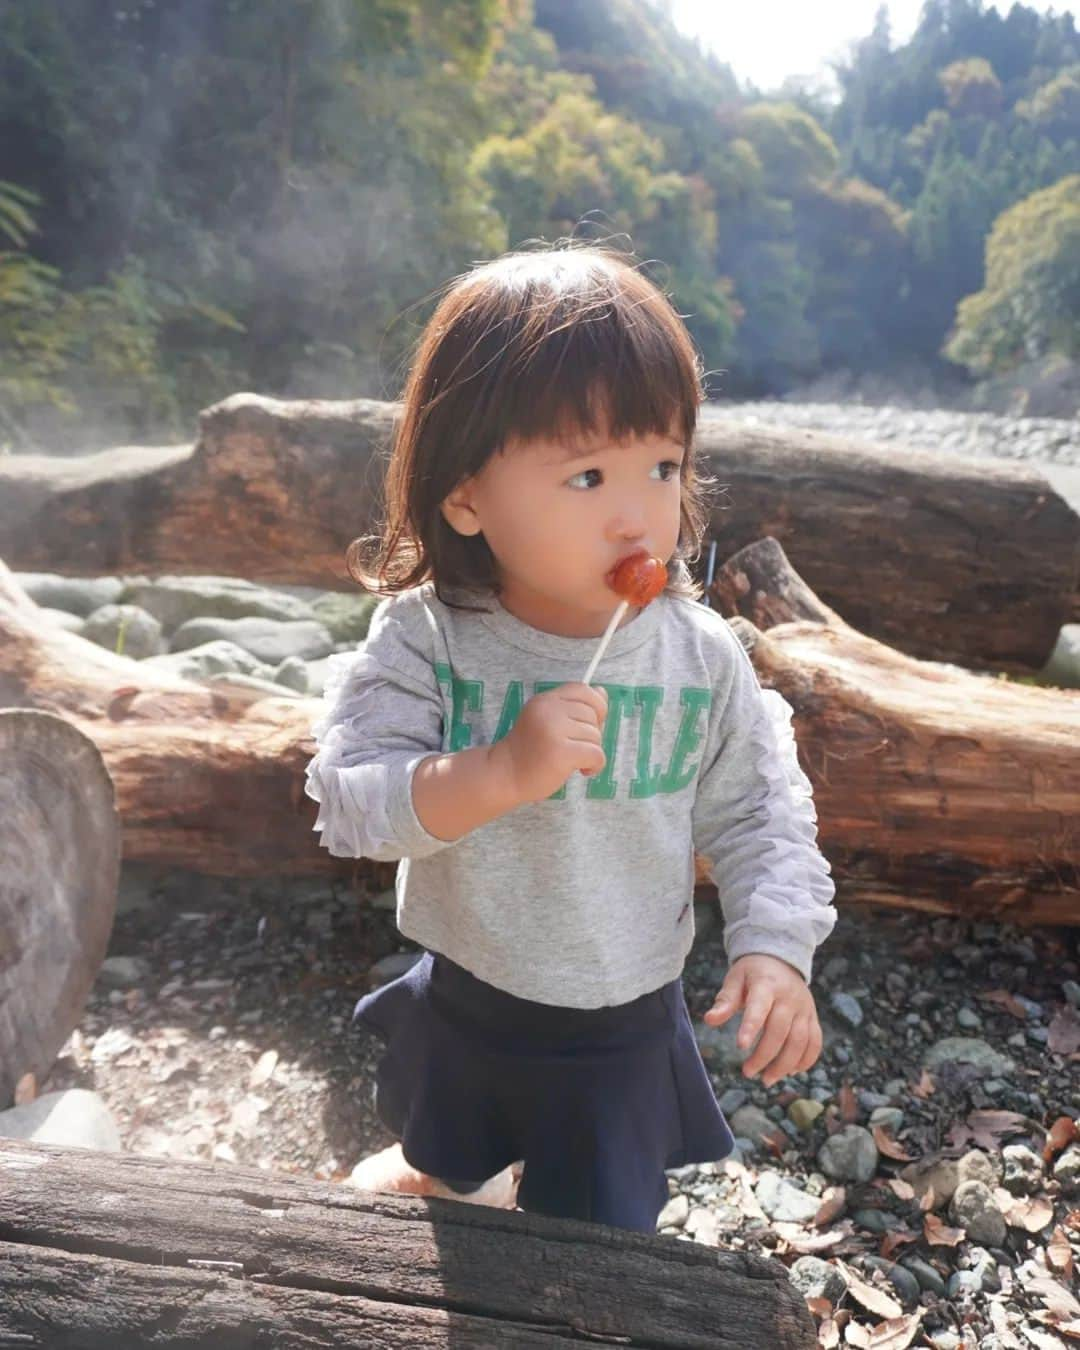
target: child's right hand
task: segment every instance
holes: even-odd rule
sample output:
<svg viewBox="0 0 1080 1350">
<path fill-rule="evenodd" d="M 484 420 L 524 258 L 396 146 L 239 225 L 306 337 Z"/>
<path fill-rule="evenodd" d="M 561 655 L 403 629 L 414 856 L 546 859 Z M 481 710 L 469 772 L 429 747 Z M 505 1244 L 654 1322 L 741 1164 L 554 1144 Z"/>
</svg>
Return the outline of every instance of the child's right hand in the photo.
<svg viewBox="0 0 1080 1350">
<path fill-rule="evenodd" d="M 576 770 L 590 776 L 605 768 L 606 759 L 601 746 L 601 734 L 608 706 L 606 691 L 580 682 L 572 682 L 535 695 L 526 702 L 512 730 L 492 747 L 492 756 L 504 775 L 511 795 L 520 804 L 545 800 L 561 788 Z"/>
</svg>

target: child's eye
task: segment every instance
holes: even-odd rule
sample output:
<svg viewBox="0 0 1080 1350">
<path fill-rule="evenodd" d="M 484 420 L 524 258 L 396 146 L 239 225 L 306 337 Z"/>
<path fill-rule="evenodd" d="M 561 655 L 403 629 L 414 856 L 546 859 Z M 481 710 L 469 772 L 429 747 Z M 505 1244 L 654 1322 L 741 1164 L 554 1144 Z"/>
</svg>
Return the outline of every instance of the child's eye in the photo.
<svg viewBox="0 0 1080 1350">
<path fill-rule="evenodd" d="M 600 470 L 594 468 L 582 471 L 572 476 L 567 482 L 568 486 L 575 487 L 592 487 L 597 486 L 602 479 L 602 474 Z M 580 480 L 591 480 L 592 480 L 583 482 Z"/>
<path fill-rule="evenodd" d="M 658 463 L 655 468 L 661 471 L 660 476 L 661 481 L 669 481 L 678 475 L 681 467 L 679 462 L 670 460 L 666 460 Z"/>
</svg>

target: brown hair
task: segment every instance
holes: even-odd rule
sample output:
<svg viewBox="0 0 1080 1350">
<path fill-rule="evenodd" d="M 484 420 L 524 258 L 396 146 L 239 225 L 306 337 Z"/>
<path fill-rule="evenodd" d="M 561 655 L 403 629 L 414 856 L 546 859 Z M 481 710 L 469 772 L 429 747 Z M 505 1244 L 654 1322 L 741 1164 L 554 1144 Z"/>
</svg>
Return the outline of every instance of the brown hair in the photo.
<svg viewBox="0 0 1080 1350">
<path fill-rule="evenodd" d="M 462 537 L 444 520 L 440 506 L 452 490 L 477 472 L 511 439 L 565 439 L 572 434 L 602 429 L 616 441 L 674 429 L 687 450 L 681 473 L 681 526 L 675 558 L 688 562 L 697 556 L 708 515 L 691 449 L 704 383 L 700 359 L 682 322 L 666 296 L 625 256 L 598 246 L 574 244 L 506 254 L 453 280 L 421 335 L 404 390 L 384 487 L 384 522 L 381 535 L 354 540 L 346 554 L 347 571 L 369 591 L 388 596 L 432 579 L 440 599 L 449 604 L 444 588 L 498 592 L 495 561 L 482 535 Z M 671 591 L 697 598 L 702 590 L 684 568 L 672 569 Z"/>
</svg>

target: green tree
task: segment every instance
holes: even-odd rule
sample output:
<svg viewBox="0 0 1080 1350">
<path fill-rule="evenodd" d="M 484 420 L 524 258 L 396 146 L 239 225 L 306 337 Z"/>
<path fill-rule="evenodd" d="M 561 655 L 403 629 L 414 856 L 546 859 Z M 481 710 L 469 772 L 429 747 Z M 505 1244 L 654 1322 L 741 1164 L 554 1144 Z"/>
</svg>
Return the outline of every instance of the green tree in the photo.
<svg viewBox="0 0 1080 1350">
<path fill-rule="evenodd" d="M 945 344 L 944 355 L 978 375 L 1007 370 L 1022 362 L 1057 353 L 1073 358 L 1080 356 L 1080 174 L 1072 175 L 1008 208 L 995 222 L 986 246 L 986 283 L 982 290 L 964 298 L 958 306 L 955 327 Z"/>
</svg>

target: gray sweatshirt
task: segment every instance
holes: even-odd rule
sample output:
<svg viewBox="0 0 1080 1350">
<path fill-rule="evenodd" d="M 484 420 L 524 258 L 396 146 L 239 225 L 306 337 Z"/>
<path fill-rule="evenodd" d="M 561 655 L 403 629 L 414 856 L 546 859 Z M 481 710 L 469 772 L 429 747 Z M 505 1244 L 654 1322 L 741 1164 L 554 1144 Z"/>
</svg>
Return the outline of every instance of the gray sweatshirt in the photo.
<svg viewBox="0 0 1080 1350">
<path fill-rule="evenodd" d="M 603 733 L 606 768 L 588 779 L 577 772 L 552 798 L 519 807 L 454 841 L 439 840 L 422 825 L 413 808 L 410 782 L 419 762 L 432 754 L 493 743 L 510 731 L 525 700 L 544 689 L 582 679 L 598 639 L 555 636 L 527 626 L 489 596 L 486 613 L 466 612 L 440 603 L 430 583 L 380 603 L 363 647 L 331 658 L 322 714 L 313 725 L 318 750 L 307 768 L 306 793 L 321 804 L 315 827 L 330 854 L 401 861 L 397 873 L 397 922 L 401 933 L 515 996 L 547 1004 L 586 1008 L 625 1003 L 680 976 L 693 938 L 694 850 L 708 858 L 721 901 L 728 960 L 750 953 L 769 953 L 793 965 L 809 982 L 813 953 L 836 921 L 830 868 L 816 845 L 816 816 L 809 783 L 798 763 L 789 706 L 777 692 L 764 690 L 728 622 L 699 603 L 665 593 L 616 631 L 592 683 L 605 686 L 609 702 Z"/>
</svg>

